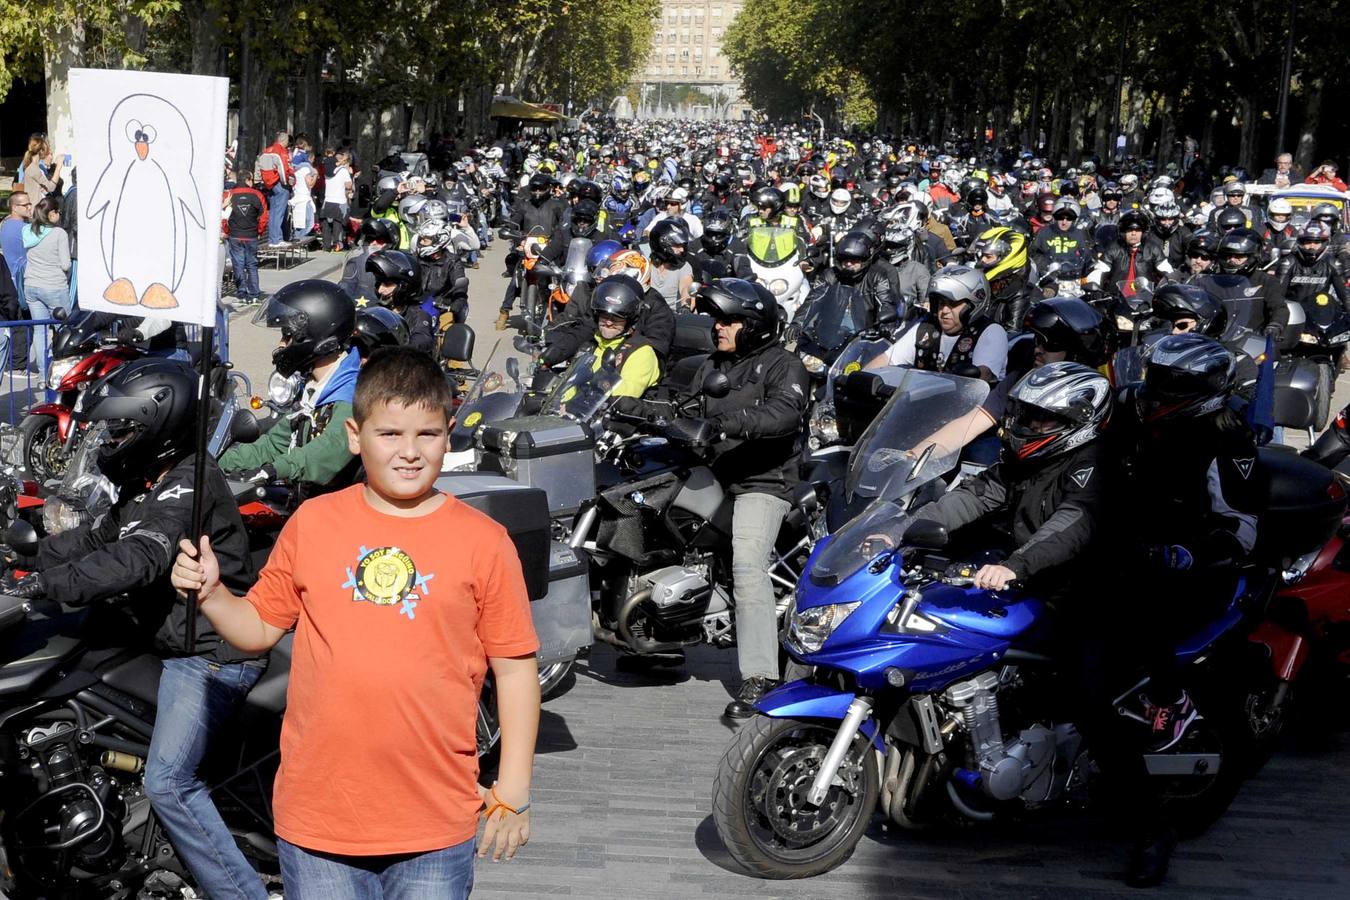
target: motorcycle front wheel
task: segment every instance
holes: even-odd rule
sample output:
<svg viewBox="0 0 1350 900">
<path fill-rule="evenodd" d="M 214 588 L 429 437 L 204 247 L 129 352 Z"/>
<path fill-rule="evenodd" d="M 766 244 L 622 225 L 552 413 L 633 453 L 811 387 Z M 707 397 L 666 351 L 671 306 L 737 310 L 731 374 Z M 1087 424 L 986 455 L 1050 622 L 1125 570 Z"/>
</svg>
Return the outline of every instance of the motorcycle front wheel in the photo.
<svg viewBox="0 0 1350 900">
<path fill-rule="evenodd" d="M 836 732 L 837 723 L 755 717 L 743 724 L 719 765 L 713 791 L 713 819 L 720 837 L 732 857 L 750 873 L 768 879 L 808 878 L 836 868 L 851 856 L 876 811 L 880 777 L 869 740 L 859 734 L 840 767 L 838 777 L 820 806 L 811 805 L 805 797 Z"/>
<path fill-rule="evenodd" d="M 19 425 L 19 440 L 23 470 L 26 476 L 32 480 L 42 483 L 62 475 L 68 462 L 63 443 L 59 435 L 57 419 L 49 414 L 27 415 Z"/>
</svg>

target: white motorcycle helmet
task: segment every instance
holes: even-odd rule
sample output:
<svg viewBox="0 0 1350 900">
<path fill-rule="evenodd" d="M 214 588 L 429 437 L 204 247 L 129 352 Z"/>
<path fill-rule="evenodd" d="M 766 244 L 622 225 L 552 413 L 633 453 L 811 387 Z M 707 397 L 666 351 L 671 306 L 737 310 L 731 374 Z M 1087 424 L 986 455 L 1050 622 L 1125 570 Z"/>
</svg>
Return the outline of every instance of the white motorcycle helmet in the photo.
<svg viewBox="0 0 1350 900">
<path fill-rule="evenodd" d="M 852 202 L 852 196 L 849 191 L 843 188 L 837 188 L 829 194 L 829 206 L 833 214 L 837 215 L 841 215 L 848 209 Z"/>
</svg>

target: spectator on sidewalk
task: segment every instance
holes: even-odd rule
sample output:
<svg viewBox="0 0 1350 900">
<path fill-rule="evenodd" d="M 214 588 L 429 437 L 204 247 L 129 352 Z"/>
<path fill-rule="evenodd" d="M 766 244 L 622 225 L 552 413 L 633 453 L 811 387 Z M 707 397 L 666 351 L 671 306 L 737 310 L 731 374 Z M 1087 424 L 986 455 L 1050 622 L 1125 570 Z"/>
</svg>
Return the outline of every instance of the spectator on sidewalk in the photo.
<svg viewBox="0 0 1350 900">
<path fill-rule="evenodd" d="M 55 158 L 49 141 L 44 136 L 30 139 L 30 147 L 24 158 L 23 167 L 25 191 L 31 196 L 39 200 L 46 195 L 58 193 L 60 184 L 64 158 Z"/>
<path fill-rule="evenodd" d="M 259 158 L 258 174 L 269 201 L 268 237 L 271 248 L 284 246 L 284 227 L 293 184 L 295 179 L 289 151 L 290 137 L 288 132 L 282 131 L 277 133 L 273 144 L 267 147 Z"/>
<path fill-rule="evenodd" d="M 25 295 L 30 315 L 34 321 L 50 319 L 57 308 L 69 312 L 69 275 L 71 264 L 69 237 L 60 226 L 60 198 L 47 195 L 35 205 L 31 224 L 23 230 L 22 237 L 27 256 L 24 279 Z M 30 349 L 30 362 L 34 372 L 44 375 L 48 349 L 47 326 L 34 326 Z"/>
<path fill-rule="evenodd" d="M 351 201 L 354 191 L 354 185 L 350 167 L 350 155 L 345 151 L 339 151 L 336 156 L 336 162 L 333 174 L 325 180 L 325 191 L 322 217 L 324 249 L 334 253 L 343 249 L 346 224 Z"/>
<path fill-rule="evenodd" d="M 223 200 L 223 228 L 236 283 L 236 298 L 239 304 L 257 303 L 261 298 L 258 276 L 258 242 L 266 232 L 269 224 L 269 212 L 266 198 L 253 185 L 252 174 L 246 171 L 238 173 L 236 185 L 225 192 Z"/>
<path fill-rule="evenodd" d="M 69 236 L 71 264 L 69 283 L 69 305 L 71 309 L 77 308 L 78 272 L 78 225 L 79 211 L 76 180 L 74 166 L 69 171 L 71 184 L 62 201 L 60 224 Z"/>
<path fill-rule="evenodd" d="M 293 197 L 291 201 L 293 234 L 295 240 L 306 240 L 316 228 L 316 209 L 312 192 L 317 182 L 317 173 L 310 157 L 313 148 L 306 135 L 301 134 L 296 137 L 292 160 L 295 180 Z"/>
<path fill-rule="evenodd" d="M 23 245 L 22 232 L 32 217 L 32 201 L 24 190 L 18 190 L 11 193 L 9 200 L 10 212 L 0 225 L 0 251 L 3 255 L 16 285 L 20 287 L 20 304 L 25 309 L 27 303 L 23 300 L 21 287 L 23 274 L 26 263 L 26 251 Z"/>
<path fill-rule="evenodd" d="M 22 317 L 22 310 L 20 306 L 16 286 L 7 264 L 2 256 L 0 256 L 0 321 L 19 321 Z M 0 373 L 10 368 L 11 328 L 0 328 Z"/>
</svg>

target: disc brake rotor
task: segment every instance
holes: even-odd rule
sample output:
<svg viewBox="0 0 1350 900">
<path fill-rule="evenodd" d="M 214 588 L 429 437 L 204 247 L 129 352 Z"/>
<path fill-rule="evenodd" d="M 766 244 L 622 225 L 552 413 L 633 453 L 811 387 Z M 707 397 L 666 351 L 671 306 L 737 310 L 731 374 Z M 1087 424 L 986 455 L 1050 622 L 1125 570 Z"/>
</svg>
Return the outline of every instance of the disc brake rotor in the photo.
<svg viewBox="0 0 1350 900">
<path fill-rule="evenodd" d="M 781 841 L 792 847 L 813 845 L 833 833 L 853 802 L 849 792 L 836 786 L 831 787 L 823 803 L 816 807 L 806 799 L 827 748 L 819 743 L 805 746 L 792 746 L 773 750 L 762 758 L 751 785 L 751 800 L 765 823 Z"/>
</svg>

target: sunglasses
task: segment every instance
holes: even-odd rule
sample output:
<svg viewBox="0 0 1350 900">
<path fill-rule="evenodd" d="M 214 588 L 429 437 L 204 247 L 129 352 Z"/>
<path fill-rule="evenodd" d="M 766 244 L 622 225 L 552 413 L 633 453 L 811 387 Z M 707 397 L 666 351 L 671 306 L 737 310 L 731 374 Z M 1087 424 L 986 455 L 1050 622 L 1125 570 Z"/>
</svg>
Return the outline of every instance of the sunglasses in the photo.
<svg viewBox="0 0 1350 900">
<path fill-rule="evenodd" d="M 1208 261 L 1212 261 L 1215 259 L 1214 255 L 1206 253 L 1189 253 L 1187 258 L 1194 259 L 1198 259 Z"/>
</svg>

